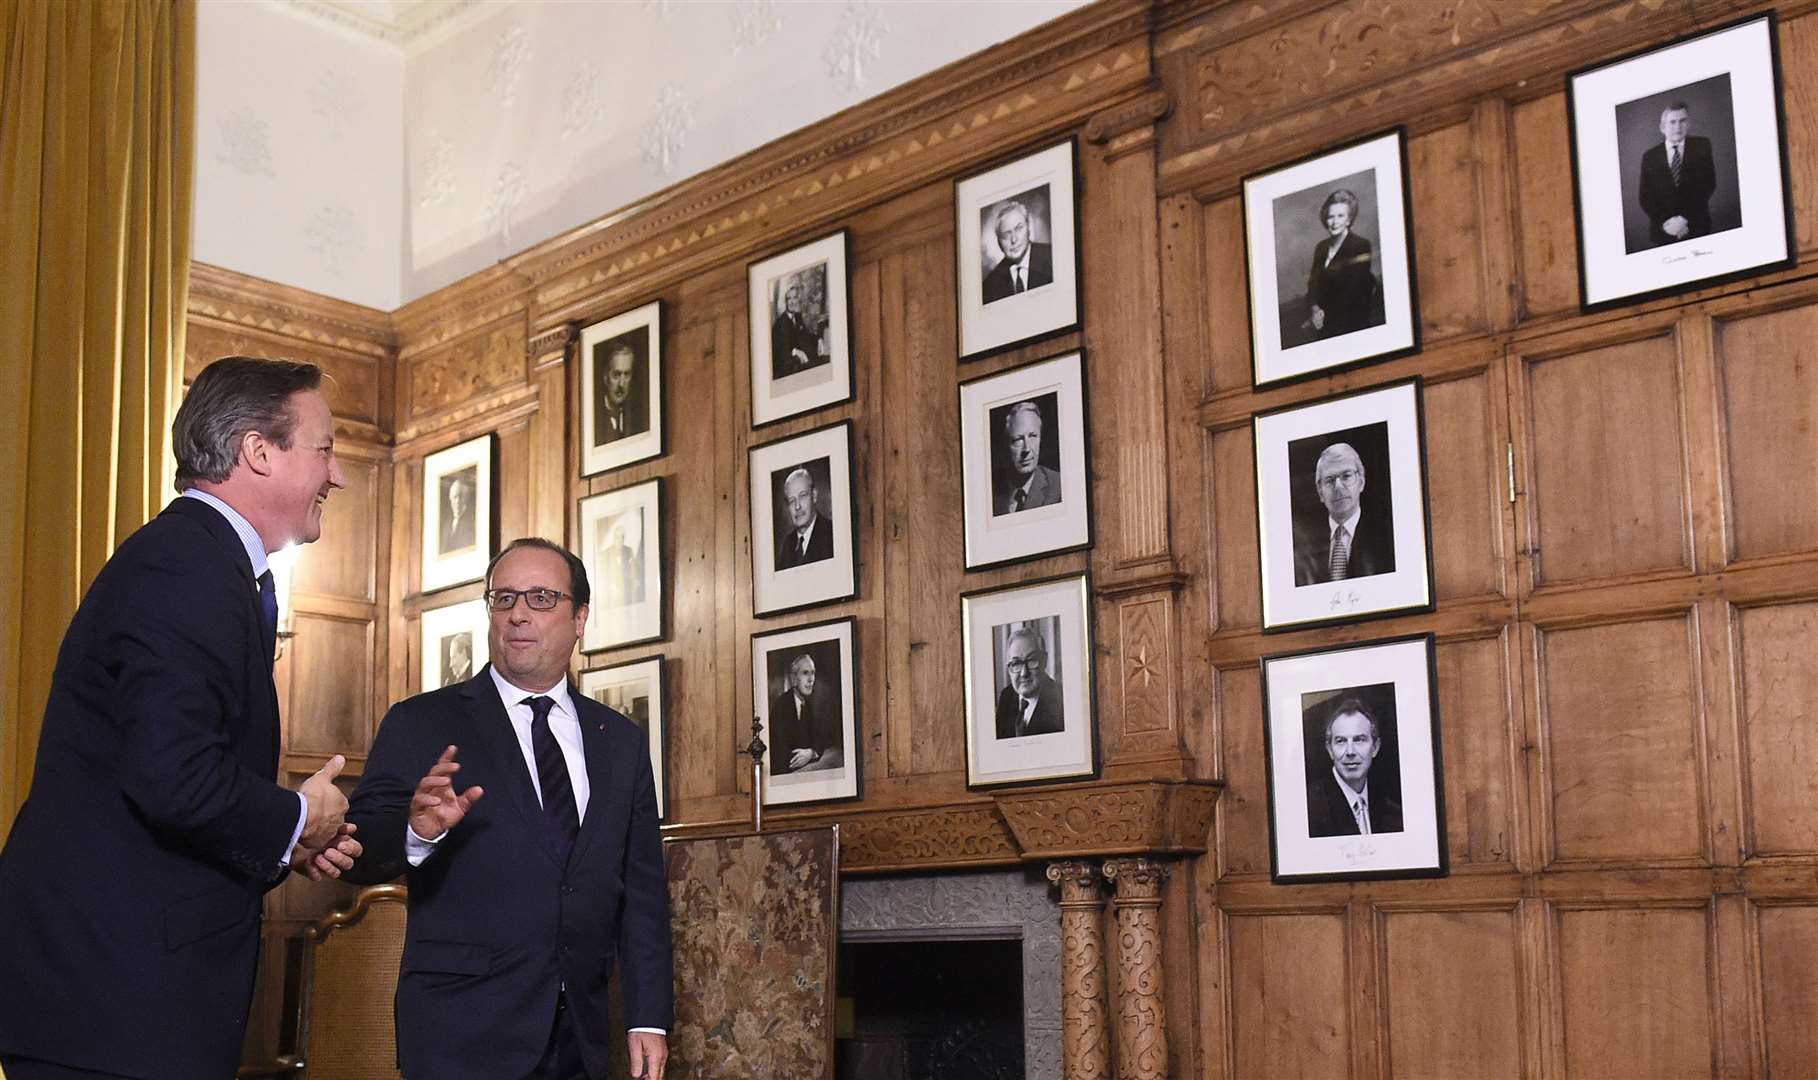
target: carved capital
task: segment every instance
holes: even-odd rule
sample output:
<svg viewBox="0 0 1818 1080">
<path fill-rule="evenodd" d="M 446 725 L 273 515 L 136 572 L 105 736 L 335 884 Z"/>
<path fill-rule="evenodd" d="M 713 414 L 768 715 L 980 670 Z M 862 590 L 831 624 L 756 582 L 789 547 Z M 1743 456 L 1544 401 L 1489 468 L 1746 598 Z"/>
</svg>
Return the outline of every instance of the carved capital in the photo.
<svg viewBox="0 0 1818 1080">
<path fill-rule="evenodd" d="M 531 338 L 528 343 L 527 354 L 533 368 L 544 366 L 544 361 L 554 362 L 566 359 L 568 350 L 579 337 L 579 323 L 571 321 L 545 331 Z"/>
<path fill-rule="evenodd" d="M 1103 899 L 1101 890 L 1102 880 L 1097 867 L 1089 860 L 1060 860 L 1049 864 L 1045 872 L 1048 880 L 1059 885 L 1061 892 L 1061 906 L 1065 908 L 1071 905 L 1087 904 L 1095 908 L 1102 907 Z"/>
<path fill-rule="evenodd" d="M 1167 116 L 1173 109 L 1173 100 L 1166 90 L 1157 87 L 1094 115 L 1085 125 L 1084 136 L 1088 143 L 1103 147 L 1107 161 L 1155 142 L 1153 125 Z"/>
<path fill-rule="evenodd" d="M 1171 874 L 1171 866 L 1158 860 L 1141 857 L 1110 859 L 1104 865 L 1104 877 L 1116 885 L 1116 903 L 1120 908 L 1132 905 L 1160 906 L 1160 889 Z"/>
</svg>

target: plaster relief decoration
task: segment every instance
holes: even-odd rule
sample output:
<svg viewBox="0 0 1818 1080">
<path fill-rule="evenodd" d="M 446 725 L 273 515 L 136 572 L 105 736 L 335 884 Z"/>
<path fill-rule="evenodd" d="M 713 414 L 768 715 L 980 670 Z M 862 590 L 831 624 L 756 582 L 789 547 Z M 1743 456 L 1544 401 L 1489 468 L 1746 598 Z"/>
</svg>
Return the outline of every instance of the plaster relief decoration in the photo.
<svg viewBox="0 0 1818 1080">
<path fill-rule="evenodd" d="M 561 135 L 566 140 L 578 137 L 598 120 L 602 113 L 598 71 L 589 65 L 578 70 L 569 78 L 562 91 L 561 114 L 562 120 Z"/>
<path fill-rule="evenodd" d="M 782 28 L 782 17 L 778 0 L 740 0 L 732 12 L 732 51 L 733 55 L 761 46 Z"/>
<path fill-rule="evenodd" d="M 358 265 L 365 252 L 365 234 L 352 209 L 342 202 L 332 201 L 318 208 L 305 225 L 305 235 L 308 246 L 319 258 L 324 269 L 333 277 L 343 277 L 350 268 Z"/>
<path fill-rule="evenodd" d="M 324 131 L 331 140 L 340 141 L 348 129 L 360 124 L 367 110 L 367 100 L 345 71 L 336 66 L 323 71 L 311 85 L 308 94 L 312 112 L 322 123 Z"/>
<path fill-rule="evenodd" d="M 272 156 L 269 124 L 249 107 L 243 107 L 219 117 L 217 122 L 224 150 L 216 153 L 217 161 L 245 175 L 275 176 Z"/>
<path fill-rule="evenodd" d="M 418 169 L 421 193 L 417 200 L 417 207 L 425 209 L 435 207 L 451 199 L 455 193 L 454 165 L 455 147 L 451 140 L 442 136 L 434 136 L 428 139 Z"/>
<path fill-rule="evenodd" d="M 495 43 L 486 71 L 487 83 L 493 99 L 498 106 L 508 108 L 514 105 L 530 50 L 529 35 L 523 26 L 513 22 L 501 31 Z"/>
<path fill-rule="evenodd" d="M 864 88 L 867 80 L 867 65 L 875 63 L 881 55 L 883 38 L 888 35 L 890 28 L 878 3 L 853 0 L 847 4 L 840 27 L 828 44 L 824 55 L 830 78 L 841 84 L 846 92 L 854 93 Z"/>
<path fill-rule="evenodd" d="M 676 157 L 684 147 L 693 121 L 693 105 L 679 84 L 671 83 L 662 88 L 655 104 L 653 113 L 644 128 L 641 140 L 643 159 L 665 178 L 674 172 Z"/>
<path fill-rule="evenodd" d="M 492 229 L 501 244 L 509 247 L 514 216 L 524 197 L 526 183 L 523 171 L 516 162 L 508 161 L 503 164 L 494 180 L 486 208 L 486 214 Z"/>
</svg>

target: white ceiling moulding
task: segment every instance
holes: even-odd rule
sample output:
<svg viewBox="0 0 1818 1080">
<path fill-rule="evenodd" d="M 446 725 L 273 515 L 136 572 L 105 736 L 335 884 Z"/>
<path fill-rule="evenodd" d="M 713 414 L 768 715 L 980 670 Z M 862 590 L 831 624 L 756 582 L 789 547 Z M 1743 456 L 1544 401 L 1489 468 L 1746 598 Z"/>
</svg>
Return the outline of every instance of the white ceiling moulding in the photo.
<svg viewBox="0 0 1818 1080">
<path fill-rule="evenodd" d="M 492 5 L 485 0 L 279 0 L 287 7 L 297 13 L 371 39 L 408 49 L 423 44 L 433 32 L 450 30 L 475 19 Z"/>
</svg>

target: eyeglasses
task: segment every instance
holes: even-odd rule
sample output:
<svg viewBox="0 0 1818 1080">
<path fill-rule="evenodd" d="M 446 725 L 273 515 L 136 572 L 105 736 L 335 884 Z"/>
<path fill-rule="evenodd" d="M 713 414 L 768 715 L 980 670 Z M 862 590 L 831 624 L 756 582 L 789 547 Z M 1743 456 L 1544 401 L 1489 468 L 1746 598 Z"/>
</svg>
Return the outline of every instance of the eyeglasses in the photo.
<svg viewBox="0 0 1818 1080">
<path fill-rule="evenodd" d="M 1013 675 L 1022 673 L 1026 671 L 1039 671 L 1043 664 L 1043 659 L 1039 654 L 1026 660 L 1020 658 L 1008 660 L 1005 665 L 1007 671 Z"/>
<path fill-rule="evenodd" d="M 554 609 L 562 599 L 574 599 L 571 594 L 548 588 L 535 588 L 524 590 L 500 589 L 487 590 L 482 596 L 492 611 L 508 611 L 514 608 L 521 595 L 530 609 L 538 611 L 548 611 Z"/>
<path fill-rule="evenodd" d="M 1316 482 L 1319 487 L 1343 486 L 1348 487 L 1357 481 L 1361 474 L 1356 470 L 1349 469 L 1319 478 Z"/>
</svg>

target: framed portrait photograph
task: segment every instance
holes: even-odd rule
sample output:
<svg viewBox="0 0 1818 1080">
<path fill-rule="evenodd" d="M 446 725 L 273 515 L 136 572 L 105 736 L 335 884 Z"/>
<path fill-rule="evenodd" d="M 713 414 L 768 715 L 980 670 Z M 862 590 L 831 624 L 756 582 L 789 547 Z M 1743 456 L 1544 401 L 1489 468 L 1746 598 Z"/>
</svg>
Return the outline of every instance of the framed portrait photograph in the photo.
<svg viewBox="0 0 1818 1080">
<path fill-rule="evenodd" d="M 1243 191 L 1254 383 L 1259 387 L 1412 353 L 1420 347 L 1405 130 L 1399 127 L 1244 179 Z"/>
<path fill-rule="evenodd" d="M 427 456 L 424 460 L 422 486 L 421 591 L 426 592 L 481 579 L 494 552 L 496 516 L 493 479 L 496 460 L 496 436 L 489 433 Z"/>
<path fill-rule="evenodd" d="M 423 610 L 420 619 L 420 693 L 456 684 L 473 678 L 489 660 L 489 616 L 484 601 L 476 599 Z"/>
<path fill-rule="evenodd" d="M 1097 740 L 1094 713 L 1090 597 L 1088 576 L 1079 574 L 962 595 L 962 627 L 967 708 L 966 717 L 968 786 L 972 789 L 1097 775 Z"/>
<path fill-rule="evenodd" d="M 749 461 L 754 616 L 765 616 L 856 596 L 855 551 L 857 533 L 852 474 L 851 421 L 844 422 L 750 448 Z"/>
<path fill-rule="evenodd" d="M 1780 84 L 1776 16 L 1770 12 L 1571 73 L 1566 82 L 1578 234 L 1581 305 L 1586 312 L 1792 265 L 1796 260 Z"/>
<path fill-rule="evenodd" d="M 1083 385 L 1083 353 L 1075 351 L 962 383 L 959 388 L 962 443 L 966 569 L 971 570 L 1089 546 L 1091 537 L 1087 453 L 1088 432 Z"/>
<path fill-rule="evenodd" d="M 665 657 L 657 656 L 582 672 L 578 681 L 581 693 L 625 716 L 644 731 L 656 790 L 659 822 L 668 820 L 668 781 L 666 763 L 667 727 Z"/>
<path fill-rule="evenodd" d="M 584 498 L 579 502 L 580 554 L 591 585 L 592 599 L 581 645 L 585 653 L 661 639 L 663 626 L 662 481 L 660 477 L 635 485 Z"/>
<path fill-rule="evenodd" d="M 1080 322 L 1079 237 L 1076 196 L 1077 144 L 1072 138 L 955 181 L 959 354 L 967 361 L 1077 328 Z"/>
<path fill-rule="evenodd" d="M 859 798 L 861 793 L 855 618 L 847 617 L 800 627 L 752 635 L 753 711 L 763 725 L 763 739 L 769 746 L 762 763 L 764 783 L 763 805 L 777 805 Z"/>
<path fill-rule="evenodd" d="M 655 301 L 588 326 L 581 331 L 580 395 L 581 409 L 581 473 L 586 477 L 661 455 L 664 451 L 663 408 L 662 301 Z"/>
<path fill-rule="evenodd" d="M 753 428 L 852 399 L 853 390 L 848 273 L 849 233 L 843 230 L 750 265 L 748 273 L 750 324 L 751 405 Z"/>
<path fill-rule="evenodd" d="M 1447 859 L 1433 637 L 1429 634 L 1348 646 L 1268 656 L 1261 661 L 1265 709 L 1272 873 L 1276 883 L 1445 876 Z"/>
<path fill-rule="evenodd" d="M 1431 609 L 1434 605 L 1426 485 L 1421 381 L 1417 378 L 1257 414 L 1253 421 L 1262 614 L 1265 633 Z"/>
</svg>

